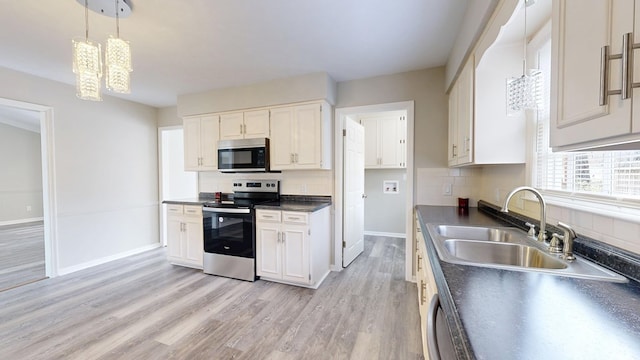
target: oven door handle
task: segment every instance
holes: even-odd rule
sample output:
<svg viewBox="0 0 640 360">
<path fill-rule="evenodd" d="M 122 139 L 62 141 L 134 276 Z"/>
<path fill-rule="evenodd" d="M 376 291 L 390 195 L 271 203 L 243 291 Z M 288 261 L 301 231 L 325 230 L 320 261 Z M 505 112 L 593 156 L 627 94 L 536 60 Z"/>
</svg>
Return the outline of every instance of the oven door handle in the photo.
<svg viewBox="0 0 640 360">
<path fill-rule="evenodd" d="M 222 213 L 243 214 L 248 214 L 252 211 L 248 208 L 219 208 L 203 207 L 203 212 Z"/>
</svg>

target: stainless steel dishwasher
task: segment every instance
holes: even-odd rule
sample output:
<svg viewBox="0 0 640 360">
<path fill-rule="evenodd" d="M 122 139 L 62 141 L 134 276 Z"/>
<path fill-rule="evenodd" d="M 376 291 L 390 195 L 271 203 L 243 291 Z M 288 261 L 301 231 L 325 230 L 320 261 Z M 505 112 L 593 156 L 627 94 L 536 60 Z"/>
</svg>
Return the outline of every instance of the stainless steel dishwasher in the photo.
<svg viewBox="0 0 640 360">
<path fill-rule="evenodd" d="M 445 360 L 456 359 L 455 351 L 448 325 L 446 321 L 445 315 L 441 308 L 438 294 L 435 294 L 430 303 L 427 319 L 427 341 L 430 360 Z"/>
</svg>

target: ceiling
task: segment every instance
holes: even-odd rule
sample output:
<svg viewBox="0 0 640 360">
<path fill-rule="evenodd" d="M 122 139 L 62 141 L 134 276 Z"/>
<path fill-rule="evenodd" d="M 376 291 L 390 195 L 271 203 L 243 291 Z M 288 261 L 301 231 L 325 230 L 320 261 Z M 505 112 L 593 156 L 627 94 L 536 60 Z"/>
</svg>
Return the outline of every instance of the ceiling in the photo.
<svg viewBox="0 0 640 360">
<path fill-rule="evenodd" d="M 130 41 L 133 55 L 132 94 L 115 96 L 156 107 L 175 106 L 178 95 L 249 84 L 317 72 L 326 72 L 337 82 L 445 65 L 469 0 L 182 0 L 132 0 L 132 15 L 120 21 L 120 36 Z M 2 28 L 0 35 L 0 66 L 69 84 L 76 83 L 71 68 L 72 38 L 85 36 L 84 7 L 75 0 L 3 0 L 0 21 Z M 116 33 L 115 19 L 89 11 L 89 38 L 104 43 L 108 35 Z"/>
</svg>

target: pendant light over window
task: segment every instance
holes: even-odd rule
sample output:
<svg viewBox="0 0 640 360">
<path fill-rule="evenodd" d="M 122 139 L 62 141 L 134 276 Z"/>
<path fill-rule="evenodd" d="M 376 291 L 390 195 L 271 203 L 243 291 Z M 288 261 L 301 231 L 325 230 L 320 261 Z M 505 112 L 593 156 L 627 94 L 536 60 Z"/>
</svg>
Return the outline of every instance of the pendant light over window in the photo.
<svg viewBox="0 0 640 360">
<path fill-rule="evenodd" d="M 542 102 L 542 72 L 538 69 L 527 69 L 526 57 L 527 41 L 527 7 L 532 6 L 535 0 L 524 0 L 524 24 L 523 47 L 523 72 L 522 76 L 508 79 L 506 83 L 507 103 L 507 114 L 514 114 L 522 110 L 528 109 L 537 110 Z"/>
<path fill-rule="evenodd" d="M 101 81 L 103 73 L 101 45 L 88 39 L 88 9 L 104 15 L 116 17 L 116 37 L 110 36 L 107 42 L 105 50 L 105 60 L 106 86 L 109 91 L 120 93 L 130 93 L 131 52 L 129 42 L 120 38 L 119 29 L 119 16 L 127 17 L 131 12 L 131 7 L 127 0 L 92 0 L 91 4 L 86 0 L 76 0 L 85 6 L 85 38 L 81 40 L 73 40 L 74 50 L 73 71 L 76 75 L 76 82 L 77 96 L 82 99 L 98 101 L 102 100 L 101 93 Z"/>
</svg>

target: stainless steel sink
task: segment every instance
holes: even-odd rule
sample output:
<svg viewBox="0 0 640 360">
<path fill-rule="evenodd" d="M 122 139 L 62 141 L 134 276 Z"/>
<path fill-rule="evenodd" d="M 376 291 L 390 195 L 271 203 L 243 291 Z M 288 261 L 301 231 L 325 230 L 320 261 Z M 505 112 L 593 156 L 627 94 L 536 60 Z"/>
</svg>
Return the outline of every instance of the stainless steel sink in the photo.
<svg viewBox="0 0 640 360">
<path fill-rule="evenodd" d="M 542 244 L 519 229 L 506 227 L 493 227 L 427 224 L 427 230 L 435 246 L 438 256 L 442 261 L 457 264 L 527 272 L 538 272 L 562 276 L 604 281 L 621 282 L 628 282 L 626 278 L 578 256 L 573 262 L 566 261 L 559 255 L 548 253 L 546 245 Z"/>
<path fill-rule="evenodd" d="M 503 243 L 496 243 L 483 241 L 471 240 L 449 239 L 444 242 L 445 249 L 453 256 L 459 259 L 468 261 L 495 264 L 515 266 L 530 268 L 563 269 L 567 268 L 567 264 L 548 254 L 536 248 L 526 245 Z"/>
<path fill-rule="evenodd" d="M 514 237 L 514 229 L 510 228 L 501 228 L 481 227 L 465 226 L 443 225 L 435 227 L 439 235 L 450 238 L 454 238 L 476 240 L 480 240 L 500 242 L 508 242 Z"/>
</svg>

